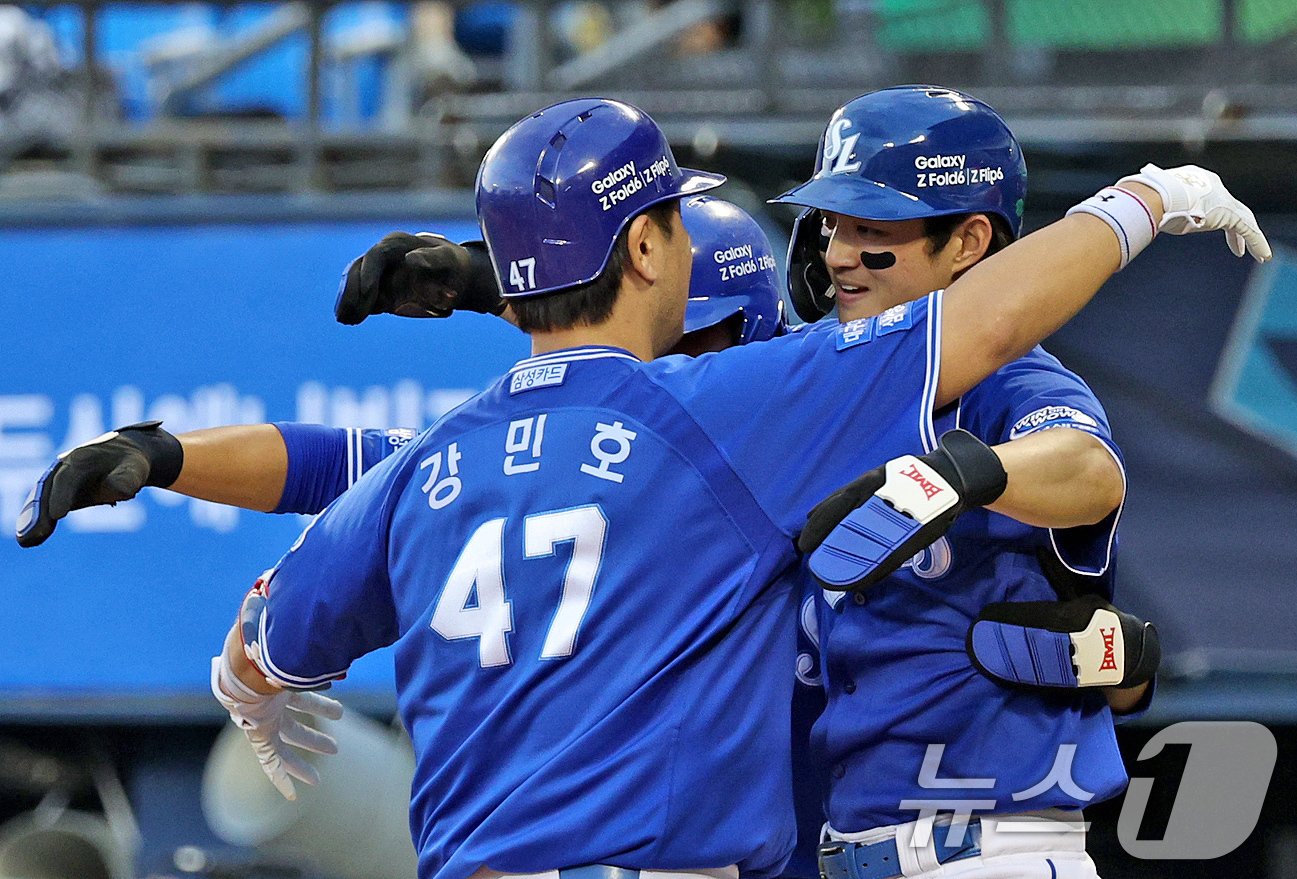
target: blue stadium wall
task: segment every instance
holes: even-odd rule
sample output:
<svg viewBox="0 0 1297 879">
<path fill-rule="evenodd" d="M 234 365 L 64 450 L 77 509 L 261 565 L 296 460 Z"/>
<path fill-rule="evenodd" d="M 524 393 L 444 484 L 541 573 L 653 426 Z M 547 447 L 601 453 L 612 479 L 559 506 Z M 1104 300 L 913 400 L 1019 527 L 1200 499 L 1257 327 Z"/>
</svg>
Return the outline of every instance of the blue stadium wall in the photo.
<svg viewBox="0 0 1297 879">
<path fill-rule="evenodd" d="M 5 265 L 0 333 L 0 521 L 9 530 L 32 482 L 57 452 L 119 424 L 160 417 L 174 430 L 269 420 L 306 420 L 344 426 L 423 426 L 482 387 L 527 350 L 523 336 L 495 319 L 468 314 L 447 322 L 375 318 L 358 327 L 340 327 L 330 316 L 340 272 L 349 259 L 390 229 L 438 229 L 460 239 L 477 235 L 466 195 L 437 200 L 240 200 L 117 202 L 102 208 L 52 208 L 0 216 L 0 265 Z M 1288 596 L 1297 559 L 1297 251 L 1281 248 L 1278 263 L 1263 270 L 1230 256 L 1222 243 L 1167 238 L 1115 279 L 1090 308 L 1048 345 L 1092 383 L 1107 406 L 1127 460 L 1131 493 L 1123 518 L 1118 587 L 1122 602 L 1156 620 L 1164 633 L 1169 672 L 1154 716 L 1240 716 L 1291 722 L 1297 717 L 1297 608 Z M 148 489 L 140 502 L 74 513 L 38 551 L 0 540 L 0 574 L 7 610 L 0 618 L 0 718 L 216 717 L 207 689 L 207 665 L 245 589 L 292 541 L 305 519 L 234 511 Z M 363 662 L 340 689 L 354 703 L 390 706 L 391 660 L 380 654 Z M 1272 225 L 1278 239 L 1297 243 L 1297 224 L 1278 218 Z"/>
</svg>

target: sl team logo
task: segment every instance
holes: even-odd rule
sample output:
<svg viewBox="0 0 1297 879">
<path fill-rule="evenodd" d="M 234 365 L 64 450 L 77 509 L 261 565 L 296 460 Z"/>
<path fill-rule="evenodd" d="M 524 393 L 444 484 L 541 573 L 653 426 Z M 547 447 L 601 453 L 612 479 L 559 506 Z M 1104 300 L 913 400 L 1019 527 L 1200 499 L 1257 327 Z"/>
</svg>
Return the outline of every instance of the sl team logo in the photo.
<svg viewBox="0 0 1297 879">
<path fill-rule="evenodd" d="M 862 164 L 858 161 L 852 161 L 856 144 L 860 136 L 860 132 L 845 134 L 852 126 L 851 119 L 839 118 L 831 123 L 826 131 L 822 170 L 822 174 L 832 174 L 853 173 L 860 170 Z"/>
</svg>

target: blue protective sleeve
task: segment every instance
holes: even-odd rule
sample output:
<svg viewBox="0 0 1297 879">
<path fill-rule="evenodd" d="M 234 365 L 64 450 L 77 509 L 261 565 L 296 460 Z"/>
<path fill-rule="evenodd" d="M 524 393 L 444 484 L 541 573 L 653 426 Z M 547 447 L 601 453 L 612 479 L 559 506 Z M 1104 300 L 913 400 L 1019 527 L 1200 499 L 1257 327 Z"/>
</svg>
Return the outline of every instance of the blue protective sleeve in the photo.
<svg viewBox="0 0 1297 879">
<path fill-rule="evenodd" d="M 315 424 L 280 422 L 273 425 L 281 432 L 287 450 L 288 464 L 283 493 L 274 513 L 293 512 L 311 514 L 318 513 L 359 479 L 368 470 L 406 444 L 415 436 L 415 430 L 406 428 L 368 429 L 350 428 L 333 428 Z"/>
<path fill-rule="evenodd" d="M 278 422 L 273 425 L 279 430 L 287 449 L 288 463 L 284 489 L 274 513 L 317 513 L 343 492 L 354 481 L 353 466 L 349 466 L 348 451 L 351 447 L 353 458 L 352 430 L 311 424 Z"/>
</svg>

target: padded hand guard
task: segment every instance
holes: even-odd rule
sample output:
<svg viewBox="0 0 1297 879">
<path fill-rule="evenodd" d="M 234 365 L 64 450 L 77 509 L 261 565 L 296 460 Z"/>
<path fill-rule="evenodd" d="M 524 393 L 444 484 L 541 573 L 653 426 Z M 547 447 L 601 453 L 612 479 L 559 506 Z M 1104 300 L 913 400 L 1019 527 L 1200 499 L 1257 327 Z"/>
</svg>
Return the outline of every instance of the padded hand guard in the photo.
<svg viewBox="0 0 1297 879">
<path fill-rule="evenodd" d="M 413 234 L 394 232 L 387 235 L 360 257 L 352 261 L 344 273 L 335 304 L 335 318 L 341 323 L 354 326 L 372 314 L 390 313 L 405 317 L 448 317 L 455 309 L 498 314 L 505 308 L 485 246 L 482 242 L 467 242 L 461 246 L 433 233 Z"/>
<path fill-rule="evenodd" d="M 143 486 L 168 487 L 177 479 L 183 465 L 183 451 L 179 440 L 160 427 L 161 421 L 149 421 L 118 428 L 63 453 L 38 480 L 19 515 L 16 532 L 17 542 L 24 547 L 39 546 L 53 533 L 58 521 L 75 509 L 133 499 Z"/>
<path fill-rule="evenodd" d="M 799 550 L 812 553 L 809 568 L 825 588 L 838 591 L 866 589 L 888 576 L 914 555 L 948 531 L 960 513 L 969 508 L 993 503 L 1004 491 L 1008 478 L 995 453 L 970 433 L 956 429 L 943 435 L 937 449 L 921 457 L 903 456 L 861 476 L 813 508 L 798 542 Z"/>
<path fill-rule="evenodd" d="M 1089 595 L 1067 601 L 1003 602 L 988 605 L 970 627 L 966 642 L 967 652 L 978 671 L 998 682 L 1034 689 L 1082 688 L 1103 686 L 1130 687 L 1149 681 L 1156 673 L 1161 659 L 1160 638 L 1154 625 L 1117 609 L 1100 596 Z"/>
</svg>

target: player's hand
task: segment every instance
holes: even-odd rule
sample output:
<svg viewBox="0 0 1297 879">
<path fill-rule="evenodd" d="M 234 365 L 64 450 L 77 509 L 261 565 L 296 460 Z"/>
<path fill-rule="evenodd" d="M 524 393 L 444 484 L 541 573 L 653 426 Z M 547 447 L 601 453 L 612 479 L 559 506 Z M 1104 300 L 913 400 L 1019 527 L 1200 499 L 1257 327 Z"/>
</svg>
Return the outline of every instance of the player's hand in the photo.
<svg viewBox="0 0 1297 879">
<path fill-rule="evenodd" d="M 295 715 L 308 714 L 332 720 L 340 719 L 344 708 L 339 702 L 315 692 L 285 690 L 273 695 L 260 694 L 245 686 L 234 674 L 224 653 L 212 659 L 211 685 L 213 694 L 245 734 L 265 773 L 279 792 L 288 800 L 297 799 L 293 778 L 313 786 L 319 782 L 319 772 L 294 748 L 325 755 L 338 753 L 336 741 L 329 735 L 302 723 Z"/>
<path fill-rule="evenodd" d="M 26 548 L 40 545 L 54 532 L 57 522 L 71 511 L 94 505 L 111 504 L 134 498 L 143 486 L 168 487 L 177 479 L 183 465 L 183 453 L 180 441 L 160 427 L 160 420 L 126 426 L 104 434 L 61 454 L 37 481 L 19 515 L 16 530 L 17 543 Z"/>
<path fill-rule="evenodd" d="M 884 579 L 912 556 L 944 534 L 963 510 L 995 502 L 1007 486 L 1007 476 L 996 453 L 967 431 L 953 429 L 942 436 L 938 448 L 927 455 L 898 457 L 854 480 L 812 509 L 797 543 L 800 551 L 811 554 L 810 569 L 825 588 L 838 591 L 865 589 Z"/>
<path fill-rule="evenodd" d="M 1149 163 L 1138 174 L 1123 178 L 1117 184 L 1134 182 L 1147 185 L 1159 193 L 1165 210 L 1158 231 L 1176 235 L 1224 230 L 1228 246 L 1235 255 L 1241 257 L 1246 252 L 1259 262 L 1271 259 L 1272 251 L 1251 210 L 1231 195 L 1217 174 L 1192 164 L 1166 170 Z"/>
<path fill-rule="evenodd" d="M 389 313 L 407 317 L 448 317 L 455 309 L 497 314 L 505 307 L 483 242 L 468 242 L 462 246 L 434 233 L 411 234 L 393 231 L 348 266 L 342 277 L 335 305 L 335 317 L 341 323 L 354 326 L 372 314 Z"/>
<path fill-rule="evenodd" d="M 971 625 L 966 640 L 966 649 L 975 667 L 993 681 L 1035 689 L 1110 687 L 1129 688 L 1149 681 L 1157 671 L 1161 657 L 1160 638 L 1154 625 L 1117 609 L 1100 596 L 1088 595 L 1065 601 L 1003 602 L 987 605 Z"/>
</svg>

